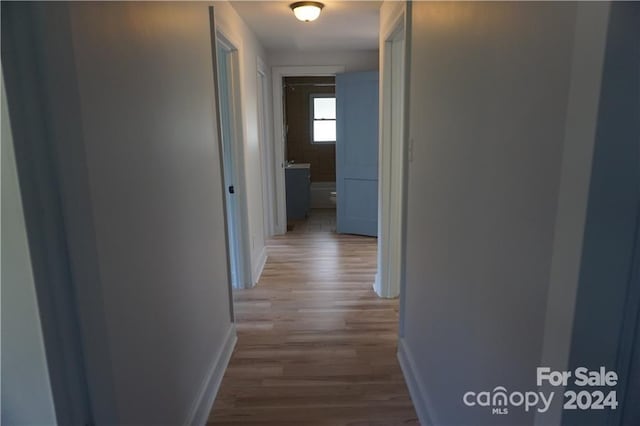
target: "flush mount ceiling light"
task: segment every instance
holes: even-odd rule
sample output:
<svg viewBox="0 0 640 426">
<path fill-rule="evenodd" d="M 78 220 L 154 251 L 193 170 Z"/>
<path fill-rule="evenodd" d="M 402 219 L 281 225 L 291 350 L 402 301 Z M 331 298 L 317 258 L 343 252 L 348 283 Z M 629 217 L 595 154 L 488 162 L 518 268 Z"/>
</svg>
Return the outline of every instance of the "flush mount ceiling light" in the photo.
<svg viewBox="0 0 640 426">
<path fill-rule="evenodd" d="M 308 22 L 313 21 L 319 17 L 321 11 L 324 6 L 322 3 L 313 1 L 299 1 L 289 5 L 297 19 L 304 22 Z"/>
</svg>

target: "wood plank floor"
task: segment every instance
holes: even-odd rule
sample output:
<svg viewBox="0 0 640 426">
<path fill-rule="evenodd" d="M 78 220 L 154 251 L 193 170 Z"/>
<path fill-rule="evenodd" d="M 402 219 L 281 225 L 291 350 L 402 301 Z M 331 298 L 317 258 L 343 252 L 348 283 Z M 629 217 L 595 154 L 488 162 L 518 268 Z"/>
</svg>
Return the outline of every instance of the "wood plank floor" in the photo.
<svg viewBox="0 0 640 426">
<path fill-rule="evenodd" d="M 398 317 L 398 301 L 378 299 L 372 289 L 376 266 L 376 240 L 372 238 L 340 235 L 330 232 L 299 232 L 276 238 L 268 243 L 269 258 L 260 281 L 254 289 L 237 291 L 234 295 L 238 341 L 209 420 L 210 425 L 417 425 L 418 421 L 396 357 Z"/>
</svg>

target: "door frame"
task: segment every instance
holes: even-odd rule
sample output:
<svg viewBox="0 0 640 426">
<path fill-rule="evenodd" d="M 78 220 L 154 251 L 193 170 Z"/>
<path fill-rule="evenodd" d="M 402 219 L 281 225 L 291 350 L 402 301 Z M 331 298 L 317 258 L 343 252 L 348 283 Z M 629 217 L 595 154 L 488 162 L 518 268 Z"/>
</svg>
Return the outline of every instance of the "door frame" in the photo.
<svg viewBox="0 0 640 426">
<path fill-rule="evenodd" d="M 259 146 L 261 162 L 262 190 L 262 197 L 264 216 L 264 237 L 267 238 L 275 234 L 275 184 L 273 151 L 271 140 L 271 134 L 269 127 L 269 88 L 267 68 L 262 58 L 257 57 L 257 94 Z"/>
<path fill-rule="evenodd" d="M 408 109 L 408 80 L 409 36 L 406 6 L 402 6 L 392 18 L 389 30 L 380 35 L 380 117 L 378 231 L 378 269 L 373 287 L 377 295 L 384 298 L 394 298 L 400 296 L 404 273 L 404 245 L 406 238 L 405 224 L 408 157 L 407 113 Z M 400 58 L 393 58 L 393 47 L 402 42 L 400 46 L 402 54 Z M 392 70 L 399 66 L 403 68 L 399 71 L 402 78 L 400 82 Z M 391 143 L 395 140 L 400 140 L 400 145 Z M 401 129 L 397 132 L 398 123 Z M 402 331 L 402 317 L 400 327 Z"/>
<path fill-rule="evenodd" d="M 221 113 L 223 107 L 218 78 L 220 59 L 217 54 L 218 43 L 228 55 L 229 71 L 228 75 L 229 85 L 229 111 L 233 142 L 233 146 L 230 153 L 233 171 L 233 177 L 236 199 L 236 206 L 232 209 L 233 218 L 227 217 L 227 222 L 233 219 L 235 235 L 227 235 L 228 241 L 229 267 L 232 268 L 231 256 L 235 257 L 234 262 L 236 266 L 236 282 L 232 282 L 232 287 L 237 289 L 250 288 L 254 285 L 252 278 L 250 259 L 250 248 L 246 182 L 244 163 L 244 136 L 242 122 L 242 111 L 240 85 L 240 74 L 238 45 L 215 25 L 215 44 L 213 48 L 216 53 L 215 83 L 218 95 L 217 116 L 221 147 L 224 147 Z M 236 250 L 231 250 L 230 239 L 234 237 Z M 228 191 L 226 179 L 224 179 L 225 187 L 225 200 Z M 223 168 L 226 161 L 224 151 L 222 156 Z M 229 228 L 227 224 L 227 233 L 229 233 Z"/>
<path fill-rule="evenodd" d="M 285 145 L 283 89 L 284 86 L 283 81 L 284 77 L 321 76 L 334 76 L 345 71 L 345 65 L 330 65 L 328 66 L 280 66 L 272 68 L 273 100 L 274 147 L 275 192 L 276 202 L 275 221 L 274 228 L 275 234 L 285 234 L 287 221 L 286 212 L 285 165 Z"/>
</svg>

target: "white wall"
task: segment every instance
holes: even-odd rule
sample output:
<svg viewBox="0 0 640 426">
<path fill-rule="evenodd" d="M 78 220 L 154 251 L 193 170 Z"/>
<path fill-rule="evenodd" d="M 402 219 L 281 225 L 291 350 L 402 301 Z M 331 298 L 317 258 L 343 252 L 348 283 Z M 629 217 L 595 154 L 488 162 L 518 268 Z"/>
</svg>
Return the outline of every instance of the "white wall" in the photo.
<svg viewBox="0 0 640 426">
<path fill-rule="evenodd" d="M 271 66 L 317 66 L 340 65 L 345 66 L 345 72 L 367 71 L 378 70 L 378 50 L 351 50 L 319 51 L 272 50 L 271 50 L 269 52 L 269 62 Z"/>
<path fill-rule="evenodd" d="M 206 4 L 171 4 L 127 3 L 118 5 L 98 4 L 71 5 L 71 18 L 88 174 L 94 219 L 98 259 L 111 357 L 114 390 L 120 423 L 185 423 L 229 336 L 231 325 L 220 158 L 215 128 L 214 85 L 208 8 Z"/>
<path fill-rule="evenodd" d="M 235 45 L 239 53 L 239 59 L 243 131 L 244 167 L 249 228 L 249 240 L 251 255 L 252 285 L 257 282 L 262 267 L 266 259 L 263 203 L 262 192 L 262 164 L 259 135 L 257 80 L 258 57 L 264 62 L 268 63 L 267 54 L 254 34 L 228 2 L 224 1 L 215 1 L 214 5 L 216 24 L 217 29 L 223 33 L 225 37 Z M 270 82 L 270 73 L 268 65 L 265 70 L 267 74 L 266 81 Z"/>
<path fill-rule="evenodd" d="M 217 133 L 210 22 L 207 3 L 50 3 L 30 5 L 38 19 L 33 22 L 34 52 L 41 66 L 41 106 L 48 116 L 47 136 L 56 156 L 71 269 L 77 296 L 91 400 L 97 424 L 204 424 L 214 394 L 235 341 L 230 305 L 230 286 L 225 242 L 224 197 Z"/>
<path fill-rule="evenodd" d="M 2 401 L 0 423 L 13 425 L 56 424 L 56 419 L 38 307 L 19 186 L 4 83 L 4 78 L 0 75 L 2 111 L 1 122 L 2 162 L 1 167 L 2 183 L 1 240 L 2 245 L 0 282 L 1 296 L 1 341 L 2 353 L 0 370 L 2 371 L 1 388 Z"/>
<path fill-rule="evenodd" d="M 408 197 L 406 279 L 402 295 L 404 335 L 400 342 L 400 356 L 416 408 L 424 424 L 452 425 L 456 424 L 495 425 L 532 424 L 534 413 L 510 408 L 510 415 L 494 416 L 487 407 L 466 407 L 461 400 L 465 391 L 490 391 L 501 385 L 510 390 L 535 390 L 535 368 L 540 364 L 543 351 L 549 287 L 558 241 L 554 234 L 559 216 L 558 206 L 568 201 L 568 187 L 584 198 L 588 181 L 581 175 L 589 166 L 593 141 L 592 114 L 598 98 L 590 91 L 579 97 L 573 82 L 572 67 L 585 62 L 584 52 L 573 53 L 589 44 L 581 41 L 586 27 L 596 28 L 594 59 L 588 64 L 598 68 L 598 46 L 602 47 L 602 11 L 581 18 L 593 21 L 576 34 L 577 11 L 585 5 L 569 4 L 481 3 L 438 3 L 414 2 L 412 8 Z M 575 179 L 567 183 L 563 153 L 574 155 Z M 566 240 L 570 258 L 581 247 L 572 233 Z M 584 199 L 575 214 L 578 222 L 584 219 Z M 583 147 L 575 147 L 577 135 L 584 135 Z M 599 80 L 590 70 L 584 81 Z M 562 210 L 561 219 L 565 221 L 567 210 Z M 578 96 L 584 103 L 576 106 Z"/>
</svg>

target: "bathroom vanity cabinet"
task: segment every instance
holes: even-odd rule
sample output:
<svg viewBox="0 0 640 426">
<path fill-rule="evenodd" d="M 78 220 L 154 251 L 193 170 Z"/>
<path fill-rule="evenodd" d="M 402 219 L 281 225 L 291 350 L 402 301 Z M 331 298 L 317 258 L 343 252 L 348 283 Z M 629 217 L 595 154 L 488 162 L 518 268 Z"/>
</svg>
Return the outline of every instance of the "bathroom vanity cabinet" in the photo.
<svg viewBox="0 0 640 426">
<path fill-rule="evenodd" d="M 302 164 L 291 164 L 285 167 L 286 195 L 286 211 L 288 220 L 296 220 L 305 219 L 310 209 L 310 164 L 306 163 Z"/>
</svg>

